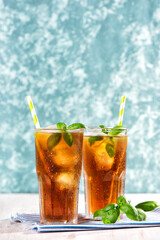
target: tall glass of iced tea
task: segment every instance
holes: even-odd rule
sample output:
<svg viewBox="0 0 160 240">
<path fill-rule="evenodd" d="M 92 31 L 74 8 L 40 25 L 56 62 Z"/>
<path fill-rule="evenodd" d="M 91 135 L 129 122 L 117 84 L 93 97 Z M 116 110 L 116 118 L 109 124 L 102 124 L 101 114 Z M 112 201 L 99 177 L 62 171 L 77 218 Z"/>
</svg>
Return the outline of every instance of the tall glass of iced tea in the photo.
<svg viewBox="0 0 160 240">
<path fill-rule="evenodd" d="M 35 138 L 36 160 L 36 166 L 37 174 L 39 185 L 40 209 L 40 219 L 41 223 L 47 224 L 56 223 L 76 223 L 78 216 L 78 203 L 79 185 L 81 173 L 82 161 L 83 130 L 83 129 L 66 130 L 50 129 L 45 128 L 43 129 L 35 129 Z"/>
<path fill-rule="evenodd" d="M 125 181 L 126 171 L 126 162 L 127 140 L 127 129 L 125 128 L 115 131 L 111 130 L 114 128 L 106 128 L 102 130 L 101 128 L 88 128 L 85 133 L 84 140 L 84 172 L 85 194 L 86 214 L 88 217 L 92 217 L 95 211 L 99 209 L 103 208 L 108 204 L 115 203 L 118 197 L 119 196 L 124 194 Z"/>
</svg>

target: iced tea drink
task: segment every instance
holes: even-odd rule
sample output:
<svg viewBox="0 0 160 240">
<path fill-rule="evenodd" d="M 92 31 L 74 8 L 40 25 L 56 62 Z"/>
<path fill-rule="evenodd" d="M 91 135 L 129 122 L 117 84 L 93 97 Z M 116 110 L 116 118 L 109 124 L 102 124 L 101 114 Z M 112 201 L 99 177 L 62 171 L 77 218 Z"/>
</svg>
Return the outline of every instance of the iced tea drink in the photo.
<svg viewBox="0 0 160 240">
<path fill-rule="evenodd" d="M 56 129 L 36 129 L 35 132 L 36 165 L 37 174 L 39 185 L 40 209 L 40 219 L 41 223 L 49 224 L 54 223 L 76 223 L 78 216 L 78 203 L 79 185 L 81 173 L 82 161 L 83 129 L 69 130 L 65 131 Z M 71 146 L 70 137 L 73 141 L 73 144 Z M 64 140 L 69 139 L 66 141 Z"/>
<path fill-rule="evenodd" d="M 86 214 L 88 217 L 92 217 L 95 211 L 99 209 L 103 208 L 108 204 L 112 203 L 116 203 L 116 201 L 119 196 L 124 194 L 125 181 L 126 171 L 126 161 L 127 139 L 127 129 L 124 129 L 118 136 L 110 135 L 111 129 L 106 129 L 106 134 L 102 133 L 101 129 L 97 128 L 89 128 L 87 132 L 84 137 L 84 171 L 85 193 Z"/>
</svg>

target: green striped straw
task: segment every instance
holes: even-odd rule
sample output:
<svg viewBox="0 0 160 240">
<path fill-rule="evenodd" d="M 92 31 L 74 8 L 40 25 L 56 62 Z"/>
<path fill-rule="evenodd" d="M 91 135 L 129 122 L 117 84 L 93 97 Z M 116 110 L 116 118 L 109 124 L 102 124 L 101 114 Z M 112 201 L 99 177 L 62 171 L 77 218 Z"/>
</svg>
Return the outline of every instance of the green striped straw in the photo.
<svg viewBox="0 0 160 240">
<path fill-rule="evenodd" d="M 127 97 L 123 96 L 121 97 L 121 101 L 119 113 L 118 126 L 122 126 L 123 117 L 124 113 L 125 102 L 126 98 Z"/>
<path fill-rule="evenodd" d="M 32 100 L 30 96 L 25 97 L 27 98 L 27 100 L 32 116 L 33 120 L 35 124 L 36 128 L 40 128 L 40 126 L 36 113 L 35 108 L 34 108 Z"/>
</svg>

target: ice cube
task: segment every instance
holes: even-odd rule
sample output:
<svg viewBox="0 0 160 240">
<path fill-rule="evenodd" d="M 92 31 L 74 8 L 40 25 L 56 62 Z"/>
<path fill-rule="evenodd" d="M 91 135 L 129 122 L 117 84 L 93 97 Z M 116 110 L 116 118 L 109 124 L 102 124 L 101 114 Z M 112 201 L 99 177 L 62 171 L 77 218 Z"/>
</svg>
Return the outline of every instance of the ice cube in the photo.
<svg viewBox="0 0 160 240">
<path fill-rule="evenodd" d="M 57 183 L 59 188 L 61 189 L 59 190 L 62 190 L 66 188 L 68 189 L 73 187 L 76 186 L 76 182 L 74 178 L 74 174 L 70 172 L 66 172 L 62 173 L 58 173 L 60 174 L 56 177 L 56 183 Z"/>
<path fill-rule="evenodd" d="M 107 171 L 110 170 L 114 162 L 114 156 L 112 157 L 109 156 L 106 150 L 106 142 L 102 142 L 104 143 L 100 143 L 94 146 L 94 156 L 98 171 L 99 170 L 103 170 Z"/>
<path fill-rule="evenodd" d="M 80 153 L 77 146 L 76 145 L 72 145 L 72 147 L 63 147 L 57 148 L 53 151 L 51 152 L 50 157 L 52 154 L 52 157 L 53 163 L 64 168 L 71 168 L 75 166 L 78 162 L 79 160 L 80 162 Z"/>
</svg>

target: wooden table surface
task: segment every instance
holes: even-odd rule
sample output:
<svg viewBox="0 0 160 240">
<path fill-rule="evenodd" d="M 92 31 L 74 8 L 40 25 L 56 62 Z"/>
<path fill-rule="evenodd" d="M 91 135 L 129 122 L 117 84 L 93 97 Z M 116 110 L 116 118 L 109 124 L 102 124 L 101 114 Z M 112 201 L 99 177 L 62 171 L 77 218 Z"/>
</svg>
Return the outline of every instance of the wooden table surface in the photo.
<svg viewBox="0 0 160 240">
<path fill-rule="evenodd" d="M 37 233 L 28 229 L 26 223 L 11 223 L 9 219 L 12 214 L 17 213 L 38 213 L 39 211 L 38 198 L 38 194 L 0 194 L 0 240 L 17 240 L 21 239 L 26 240 L 30 240 L 35 239 L 33 240 L 42 239 L 50 240 L 52 239 L 56 240 L 67 239 L 72 239 L 80 240 L 78 239 L 89 240 L 93 240 L 97 239 L 101 240 L 105 239 L 112 240 L 139 240 L 143 239 L 150 240 L 156 240 L 154 239 L 160 240 L 160 227 L 136 228 L 125 229 L 103 230 L 76 232 L 51 233 Z M 160 194 L 126 194 L 127 199 L 132 201 L 133 204 L 144 201 L 150 200 L 154 200 L 160 202 Z M 79 212 L 84 212 L 84 196 L 80 194 Z"/>
</svg>

